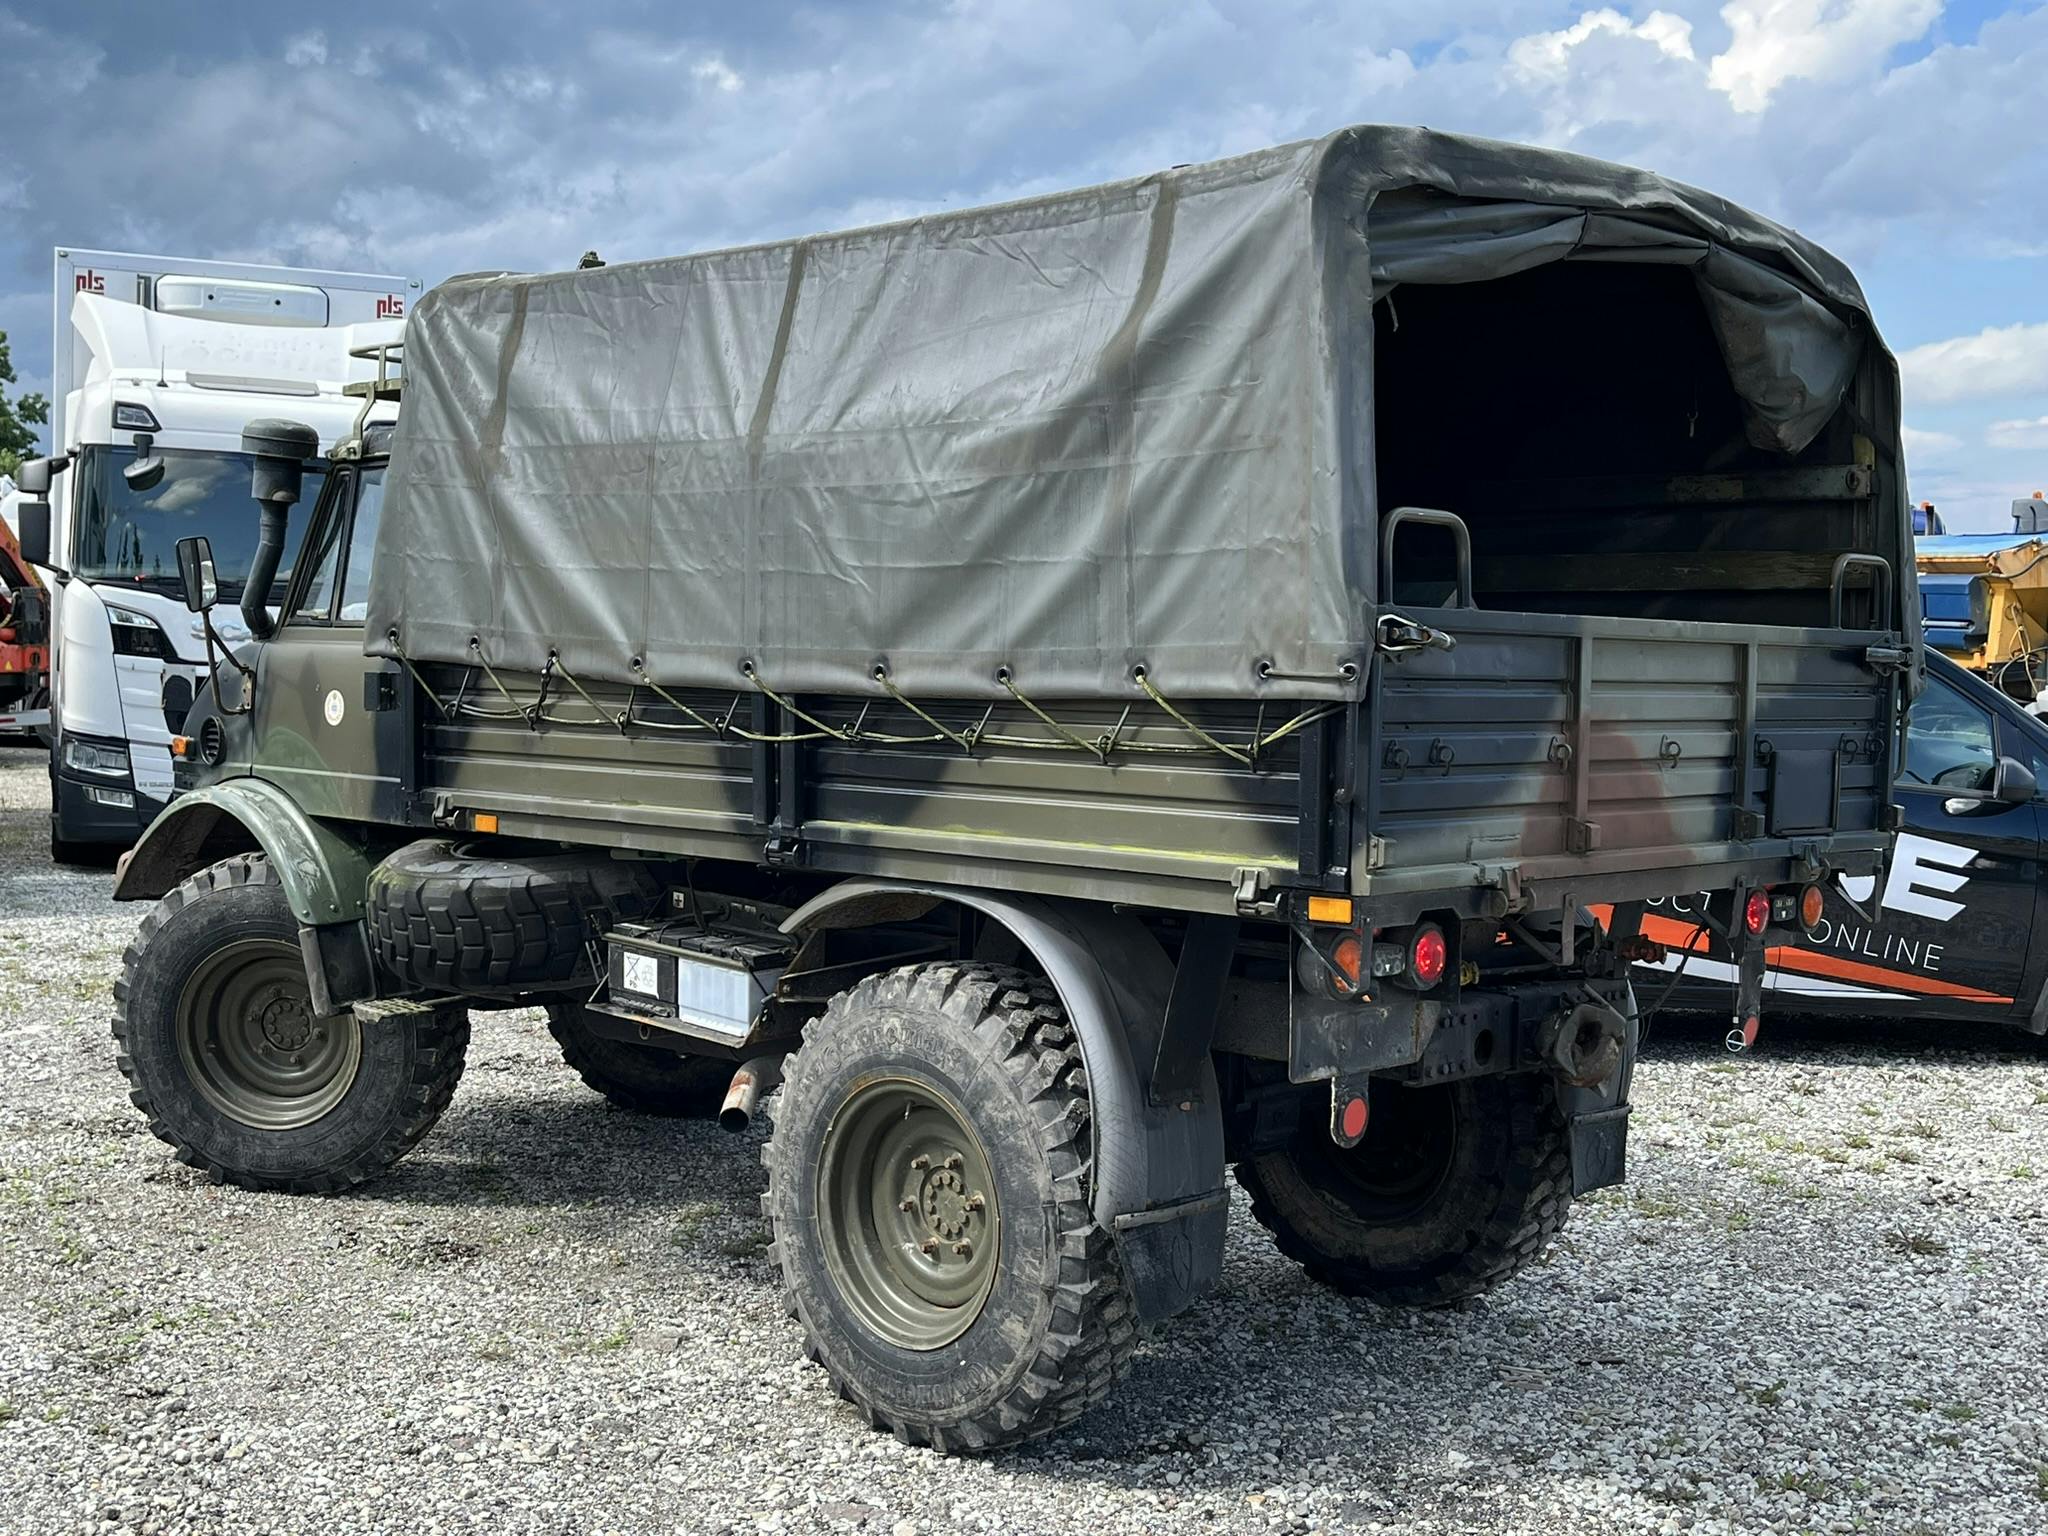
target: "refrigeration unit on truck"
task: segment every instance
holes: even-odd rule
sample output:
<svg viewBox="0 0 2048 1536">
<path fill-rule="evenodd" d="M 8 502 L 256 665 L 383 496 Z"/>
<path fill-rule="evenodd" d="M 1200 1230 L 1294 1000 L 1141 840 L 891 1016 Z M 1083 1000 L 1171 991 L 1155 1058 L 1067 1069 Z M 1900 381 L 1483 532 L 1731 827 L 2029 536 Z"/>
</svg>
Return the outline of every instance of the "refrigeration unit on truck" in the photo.
<svg viewBox="0 0 2048 1536">
<path fill-rule="evenodd" d="M 198 627 L 176 599 L 175 543 L 186 535 L 211 539 L 224 588 L 238 593 L 255 542 L 246 515 L 247 458 L 239 451 L 240 428 L 251 416 L 288 408 L 333 439 L 346 431 L 356 412 L 339 387 L 366 367 L 348 351 L 398 337 L 419 285 L 415 279 L 59 248 L 55 254 L 51 458 L 25 465 L 23 493 L 31 529 L 47 529 L 48 547 L 30 549 L 50 596 L 52 851 L 62 858 L 127 847 L 168 798 L 172 782 L 169 744 L 188 709 L 206 657 Z"/>
<path fill-rule="evenodd" d="M 1888 836 L 1899 721 L 1920 665 L 1895 366 L 1847 269 L 1796 235 L 1683 185 L 1574 156 L 1402 129 L 1369 128 L 1100 188 L 739 251 L 437 287 L 411 320 L 400 418 L 336 445 L 280 412 L 248 424 L 262 577 L 303 497 L 318 502 L 277 620 L 243 596 L 252 641 L 222 658 L 192 716 L 182 793 L 125 862 L 116 897 L 152 901 L 115 989 L 119 1062 L 153 1131 L 209 1175 L 263 1190 L 337 1191 L 379 1174 L 428 1130 L 457 1086 L 474 1009 L 543 1005 L 569 1064 L 621 1105 L 747 1121 L 779 1078 L 765 1194 L 771 1253 L 812 1356 L 870 1423 L 943 1450 L 1000 1446 L 1070 1423 L 1132 1365 L 1140 1325 L 1176 1314 L 1220 1279 L 1233 1163 L 1253 1217 L 1321 1283 L 1395 1305 L 1442 1305 L 1480 1294 L 1539 1258 L 1578 1194 L 1622 1179 L 1637 1021 L 1628 968 L 1662 953 L 1636 926 L 1650 901 L 1704 888 L 1733 945 L 1735 1025 L 1754 1029 L 1765 948 L 1839 883 L 1875 877 Z M 213 555 L 180 545 L 187 606 L 223 618 Z"/>
</svg>

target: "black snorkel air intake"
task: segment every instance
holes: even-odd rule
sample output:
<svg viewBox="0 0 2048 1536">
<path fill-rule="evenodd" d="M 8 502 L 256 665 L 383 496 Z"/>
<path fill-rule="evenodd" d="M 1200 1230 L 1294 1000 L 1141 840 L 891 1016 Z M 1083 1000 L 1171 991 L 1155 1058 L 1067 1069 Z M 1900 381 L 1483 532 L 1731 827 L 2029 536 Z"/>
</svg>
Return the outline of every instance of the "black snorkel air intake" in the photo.
<svg viewBox="0 0 2048 1536">
<path fill-rule="evenodd" d="M 275 627 L 268 611 L 268 596 L 283 555 L 290 509 L 300 498 L 305 462 L 319 450 L 318 434 L 310 425 L 283 419 L 263 419 L 248 423 L 241 437 L 242 450 L 253 457 L 252 493 L 259 506 L 259 536 L 241 601 L 241 612 L 253 637 L 269 639 Z"/>
</svg>

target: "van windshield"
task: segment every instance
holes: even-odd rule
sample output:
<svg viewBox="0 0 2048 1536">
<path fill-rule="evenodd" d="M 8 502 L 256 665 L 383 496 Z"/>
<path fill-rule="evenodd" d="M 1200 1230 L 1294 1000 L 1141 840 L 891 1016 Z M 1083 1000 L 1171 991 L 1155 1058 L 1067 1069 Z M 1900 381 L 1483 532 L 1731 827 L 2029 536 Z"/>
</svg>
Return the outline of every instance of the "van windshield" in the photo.
<svg viewBox="0 0 2048 1536">
<path fill-rule="evenodd" d="M 96 444 L 82 450 L 76 466 L 73 572 L 86 580 L 127 583 L 174 593 L 180 590 L 175 543 L 184 536 L 201 535 L 210 541 L 221 598 L 238 603 L 258 539 L 258 512 L 250 493 L 251 456 L 235 452 L 158 449 L 166 465 L 162 478 L 146 491 L 130 488 L 121 471 L 135 460 L 132 448 Z M 280 602 L 310 509 L 317 501 L 324 464 L 309 465 L 300 499 L 289 519 L 284 556 L 269 596 Z"/>
</svg>

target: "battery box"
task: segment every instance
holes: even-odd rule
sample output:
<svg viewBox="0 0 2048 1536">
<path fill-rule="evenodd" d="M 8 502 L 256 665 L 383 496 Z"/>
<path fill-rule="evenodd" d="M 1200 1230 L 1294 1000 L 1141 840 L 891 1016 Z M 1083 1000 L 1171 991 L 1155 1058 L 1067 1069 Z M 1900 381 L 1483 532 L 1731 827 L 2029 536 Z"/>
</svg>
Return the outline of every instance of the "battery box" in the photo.
<svg viewBox="0 0 2048 1536">
<path fill-rule="evenodd" d="M 791 957 L 790 942 L 756 932 L 706 931 L 690 918 L 650 924 L 622 924 L 607 933 L 609 1011 L 737 1045 L 747 1040 Z"/>
</svg>

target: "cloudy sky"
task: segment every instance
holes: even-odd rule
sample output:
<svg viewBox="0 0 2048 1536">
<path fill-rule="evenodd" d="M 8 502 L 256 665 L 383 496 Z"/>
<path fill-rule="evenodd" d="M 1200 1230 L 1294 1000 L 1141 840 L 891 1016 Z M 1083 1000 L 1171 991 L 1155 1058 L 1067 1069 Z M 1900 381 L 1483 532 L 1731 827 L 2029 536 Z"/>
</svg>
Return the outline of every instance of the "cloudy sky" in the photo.
<svg viewBox="0 0 2048 1536">
<path fill-rule="evenodd" d="M 1408 122 L 1556 145 L 1644 165 L 1713 189 L 1815 236 L 1855 266 L 1906 369 L 1913 488 L 1969 527 L 2003 527 L 2009 498 L 2048 483 L 2048 0 L 1680 0 L 1592 7 L 1555 0 L 844 0 L 524 6 L 504 0 L 320 9 L 214 0 L 203 9 L 73 1 L 0 12 L 0 99 L 9 100 L 10 152 L 0 164 L 0 316 L 28 388 L 48 377 L 50 248 L 59 244 L 373 269 L 435 279 L 467 269 L 567 267 L 588 246 L 621 260 L 825 229 L 1133 174 L 1370 121 Z"/>
</svg>

